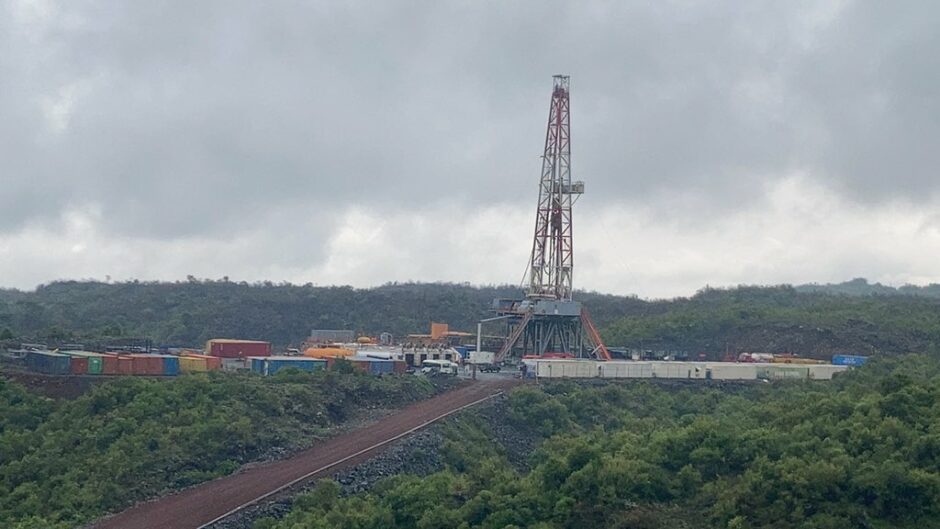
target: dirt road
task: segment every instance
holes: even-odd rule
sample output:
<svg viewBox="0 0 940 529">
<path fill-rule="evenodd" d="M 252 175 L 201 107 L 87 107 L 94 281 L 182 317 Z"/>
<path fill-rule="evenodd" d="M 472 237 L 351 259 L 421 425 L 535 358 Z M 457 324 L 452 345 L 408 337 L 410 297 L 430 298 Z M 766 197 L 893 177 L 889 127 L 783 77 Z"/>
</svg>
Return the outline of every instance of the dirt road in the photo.
<svg viewBox="0 0 940 529">
<path fill-rule="evenodd" d="M 496 381 L 478 381 L 410 406 L 362 429 L 346 433 L 318 444 L 288 459 L 252 467 L 240 473 L 218 479 L 173 495 L 138 505 L 92 525 L 90 529 L 197 529 L 247 504 L 293 484 L 332 474 L 338 470 L 366 460 L 381 448 L 380 444 L 396 439 L 437 419 L 443 415 L 504 391 L 517 382 L 510 380 Z"/>
</svg>

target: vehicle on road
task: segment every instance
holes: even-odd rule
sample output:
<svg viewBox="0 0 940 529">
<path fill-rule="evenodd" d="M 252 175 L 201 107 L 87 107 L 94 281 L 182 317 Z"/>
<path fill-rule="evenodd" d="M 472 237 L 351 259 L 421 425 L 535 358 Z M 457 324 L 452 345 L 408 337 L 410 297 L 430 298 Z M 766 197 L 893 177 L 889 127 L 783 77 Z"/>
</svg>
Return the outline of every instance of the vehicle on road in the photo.
<svg viewBox="0 0 940 529">
<path fill-rule="evenodd" d="M 422 364 L 421 373 L 428 375 L 439 375 L 456 376 L 458 372 L 458 366 L 456 363 L 446 360 L 425 360 Z"/>
</svg>

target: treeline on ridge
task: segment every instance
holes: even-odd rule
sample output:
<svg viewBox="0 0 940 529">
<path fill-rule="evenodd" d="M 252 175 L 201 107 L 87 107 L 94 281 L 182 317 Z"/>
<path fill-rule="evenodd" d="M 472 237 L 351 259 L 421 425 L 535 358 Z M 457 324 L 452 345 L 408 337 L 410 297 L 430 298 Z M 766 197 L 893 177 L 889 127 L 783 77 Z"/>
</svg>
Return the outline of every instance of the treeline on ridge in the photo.
<svg viewBox="0 0 940 529">
<path fill-rule="evenodd" d="M 312 328 L 349 329 L 368 336 L 388 331 L 397 336 L 426 332 L 431 321 L 448 322 L 453 329 L 474 332 L 477 320 L 489 316 L 493 298 L 522 296 L 522 290 L 508 286 L 482 287 L 442 283 L 402 283 L 365 289 L 265 283 L 253 284 L 193 279 L 177 283 L 65 281 L 41 286 L 34 291 L 0 290 L 0 338 L 12 343 L 19 341 L 80 341 L 127 337 L 146 337 L 158 344 L 199 346 L 211 337 L 232 337 L 268 340 L 279 346 L 298 345 Z M 747 351 L 782 352 L 825 358 L 834 353 L 877 354 L 882 353 L 935 352 L 940 339 L 940 298 L 933 296 L 934 287 L 905 287 L 881 294 L 886 287 L 857 280 L 839 285 L 706 288 L 688 298 L 658 301 L 580 291 L 575 296 L 587 306 L 609 346 L 708 355 L 710 359 Z"/>
</svg>

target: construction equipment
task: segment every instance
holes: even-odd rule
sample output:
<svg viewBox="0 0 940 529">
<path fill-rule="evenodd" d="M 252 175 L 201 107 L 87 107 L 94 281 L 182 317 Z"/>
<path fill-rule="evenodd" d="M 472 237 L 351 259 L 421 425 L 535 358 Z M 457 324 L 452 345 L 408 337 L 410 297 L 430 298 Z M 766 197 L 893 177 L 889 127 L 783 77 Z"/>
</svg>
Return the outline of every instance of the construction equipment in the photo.
<svg viewBox="0 0 940 529">
<path fill-rule="evenodd" d="M 500 362 L 517 350 L 523 355 L 542 356 L 549 353 L 609 360 L 610 354 L 583 306 L 572 299 L 573 285 L 573 243 L 572 212 L 573 198 L 584 193 L 584 182 L 571 180 L 569 76 L 555 74 L 544 148 L 534 235 L 528 271 L 528 283 L 525 300 L 495 300 L 494 307 L 499 319 L 506 319 L 508 338 L 495 359 Z"/>
</svg>

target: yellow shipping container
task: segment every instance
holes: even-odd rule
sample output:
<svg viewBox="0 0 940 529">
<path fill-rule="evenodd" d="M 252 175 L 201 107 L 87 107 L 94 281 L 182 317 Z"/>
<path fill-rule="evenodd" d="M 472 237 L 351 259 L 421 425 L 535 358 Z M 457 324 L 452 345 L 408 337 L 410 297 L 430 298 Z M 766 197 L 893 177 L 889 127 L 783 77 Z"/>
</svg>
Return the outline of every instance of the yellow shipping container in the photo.
<svg viewBox="0 0 940 529">
<path fill-rule="evenodd" d="M 207 363 L 205 358 L 182 356 L 179 360 L 180 371 L 185 373 L 200 372 L 208 371 Z"/>
</svg>

